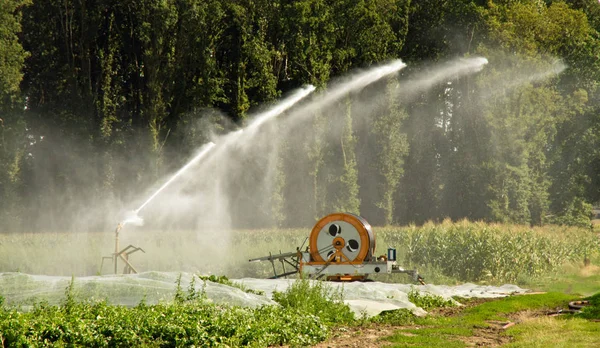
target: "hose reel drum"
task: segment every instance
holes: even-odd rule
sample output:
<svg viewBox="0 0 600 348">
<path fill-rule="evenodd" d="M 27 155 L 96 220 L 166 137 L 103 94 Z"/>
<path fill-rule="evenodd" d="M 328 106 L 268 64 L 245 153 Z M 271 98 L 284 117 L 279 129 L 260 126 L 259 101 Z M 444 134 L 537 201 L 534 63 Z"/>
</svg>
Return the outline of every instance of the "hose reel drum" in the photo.
<svg viewBox="0 0 600 348">
<path fill-rule="evenodd" d="M 369 223 L 361 217 L 352 214 L 344 213 L 337 213 L 328 215 L 320 220 L 312 229 L 309 239 L 309 250 L 312 262 L 346 262 L 358 264 L 367 261 L 371 261 L 375 252 L 375 235 Z"/>
</svg>

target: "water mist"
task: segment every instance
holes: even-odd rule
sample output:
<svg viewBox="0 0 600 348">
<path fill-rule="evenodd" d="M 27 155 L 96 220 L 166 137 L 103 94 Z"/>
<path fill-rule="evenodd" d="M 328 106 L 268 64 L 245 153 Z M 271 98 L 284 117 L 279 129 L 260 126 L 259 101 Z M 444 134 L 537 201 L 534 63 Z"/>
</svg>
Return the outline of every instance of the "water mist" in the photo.
<svg viewBox="0 0 600 348">
<path fill-rule="evenodd" d="M 138 226 L 143 225 L 143 219 L 137 214 L 145 207 L 166 188 L 184 173 L 206 156 L 215 145 L 214 141 L 202 146 L 199 152 L 187 163 L 173 175 L 142 204 L 139 208 L 126 214 L 126 218 L 122 221 L 121 226 L 124 226 L 129 223 Z M 314 86 L 310 85 L 300 89 L 283 100 L 279 102 L 273 107 L 268 110 L 253 117 L 247 128 L 247 131 L 254 132 L 263 124 L 283 113 L 315 90 Z M 233 132 L 226 136 L 222 137 L 224 141 L 222 145 L 226 146 L 236 141 L 243 131 L 241 128 L 240 130 Z"/>
</svg>

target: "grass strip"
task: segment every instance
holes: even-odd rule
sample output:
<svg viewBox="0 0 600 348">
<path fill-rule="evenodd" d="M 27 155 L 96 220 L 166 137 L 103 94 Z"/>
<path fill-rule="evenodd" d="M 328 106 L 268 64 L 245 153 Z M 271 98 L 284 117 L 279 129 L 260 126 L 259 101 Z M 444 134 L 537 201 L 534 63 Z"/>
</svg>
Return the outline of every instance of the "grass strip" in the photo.
<svg viewBox="0 0 600 348">
<path fill-rule="evenodd" d="M 505 347 L 593 347 L 600 347 L 600 327 L 599 323 L 575 317 L 566 318 L 557 318 L 544 316 L 524 321 L 506 331 L 506 334 L 512 336 L 512 342 L 508 343 Z"/>
<path fill-rule="evenodd" d="M 497 322 L 508 322 L 513 314 L 518 312 L 548 309 L 564 308 L 568 302 L 575 299 L 573 295 L 568 295 L 560 293 L 548 293 L 536 295 L 513 296 L 481 304 L 461 311 L 458 315 L 447 317 L 439 315 L 432 315 L 422 318 L 412 318 L 407 328 L 401 329 L 386 339 L 396 346 L 425 347 L 462 347 L 467 346 L 467 342 L 489 344 L 489 341 L 472 342 L 476 336 L 488 336 L 488 340 L 493 340 L 495 335 L 499 342 L 512 340 L 516 344 L 523 338 L 527 336 L 527 332 L 519 331 L 523 330 L 521 324 L 507 330 L 501 330 Z M 587 331 L 587 326 L 576 333 L 588 336 L 592 335 L 593 331 Z M 566 324 L 570 329 L 575 327 L 570 324 Z"/>
</svg>

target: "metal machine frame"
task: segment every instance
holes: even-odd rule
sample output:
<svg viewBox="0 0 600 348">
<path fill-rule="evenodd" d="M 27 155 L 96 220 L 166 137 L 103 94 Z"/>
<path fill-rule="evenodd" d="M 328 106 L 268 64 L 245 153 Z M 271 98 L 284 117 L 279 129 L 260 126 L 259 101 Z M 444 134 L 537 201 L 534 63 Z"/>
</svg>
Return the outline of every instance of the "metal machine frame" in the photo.
<svg viewBox="0 0 600 348">
<path fill-rule="evenodd" d="M 301 251 L 302 247 L 297 248 L 296 252 L 282 253 L 251 259 L 250 262 L 267 261 L 271 262 L 274 274 L 270 279 L 282 278 L 298 273 L 302 276 L 317 279 L 325 279 L 333 281 L 366 281 L 368 276 L 372 274 L 384 274 L 403 273 L 412 276 L 415 281 L 424 284 L 423 278 L 419 275 L 417 270 L 404 269 L 397 264 L 395 249 L 389 247 L 387 255 L 375 256 L 375 235 L 371 227 L 365 219 L 354 214 L 342 213 L 334 213 L 322 218 L 313 228 L 309 237 L 309 245 L 305 251 Z M 283 272 L 278 274 L 275 264 L 276 260 L 281 263 Z M 291 266 L 291 271 L 286 270 L 286 265 Z"/>
<path fill-rule="evenodd" d="M 121 250 L 119 250 L 119 233 L 123 225 L 119 223 L 115 231 L 115 249 L 114 253 L 110 256 L 106 256 L 102 257 L 100 269 L 100 273 L 102 273 L 103 265 L 106 258 L 112 261 L 114 268 L 114 274 L 118 274 L 118 260 L 121 259 L 125 264 L 123 271 L 123 274 L 130 274 L 132 273 L 137 274 L 138 272 L 130 262 L 129 259 L 129 255 L 139 251 L 145 252 L 142 248 L 131 245 L 129 245 Z"/>
</svg>

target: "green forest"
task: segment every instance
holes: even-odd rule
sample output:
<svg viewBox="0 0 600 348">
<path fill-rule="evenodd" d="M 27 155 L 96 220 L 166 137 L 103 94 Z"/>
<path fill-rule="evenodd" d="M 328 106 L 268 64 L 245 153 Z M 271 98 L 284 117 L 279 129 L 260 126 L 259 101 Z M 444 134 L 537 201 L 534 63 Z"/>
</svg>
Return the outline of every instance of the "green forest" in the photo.
<svg viewBox="0 0 600 348">
<path fill-rule="evenodd" d="M 203 178 L 220 181 L 231 226 L 238 228 L 311 226 L 320 217 L 338 210 L 359 214 L 375 225 L 402 224 L 465 219 L 534 225 L 555 224 L 590 226 L 593 205 L 600 200 L 600 3 L 596 0 L 204 0 L 1 0 L 0 5 L 0 232 L 23 231 L 103 230 L 117 222 L 108 218 L 114 211 L 128 207 L 179 168 L 210 138 L 245 126 L 256 113 L 309 83 L 324 91 L 337 79 L 401 58 L 407 68 L 337 102 L 335 112 L 315 109 L 300 133 L 279 122 L 264 132 L 283 136 L 256 136 L 252 150 L 241 148 L 220 160 L 228 169 L 213 170 Z M 415 88 L 420 79 L 434 75 L 434 69 L 456 59 L 484 56 L 489 62 L 479 73 L 449 78 L 427 88 Z M 213 201 L 205 198 L 201 209 L 209 211 Z M 191 219 L 170 227 L 199 224 Z M 269 153 L 273 156 L 252 157 L 249 152 Z"/>
</svg>

